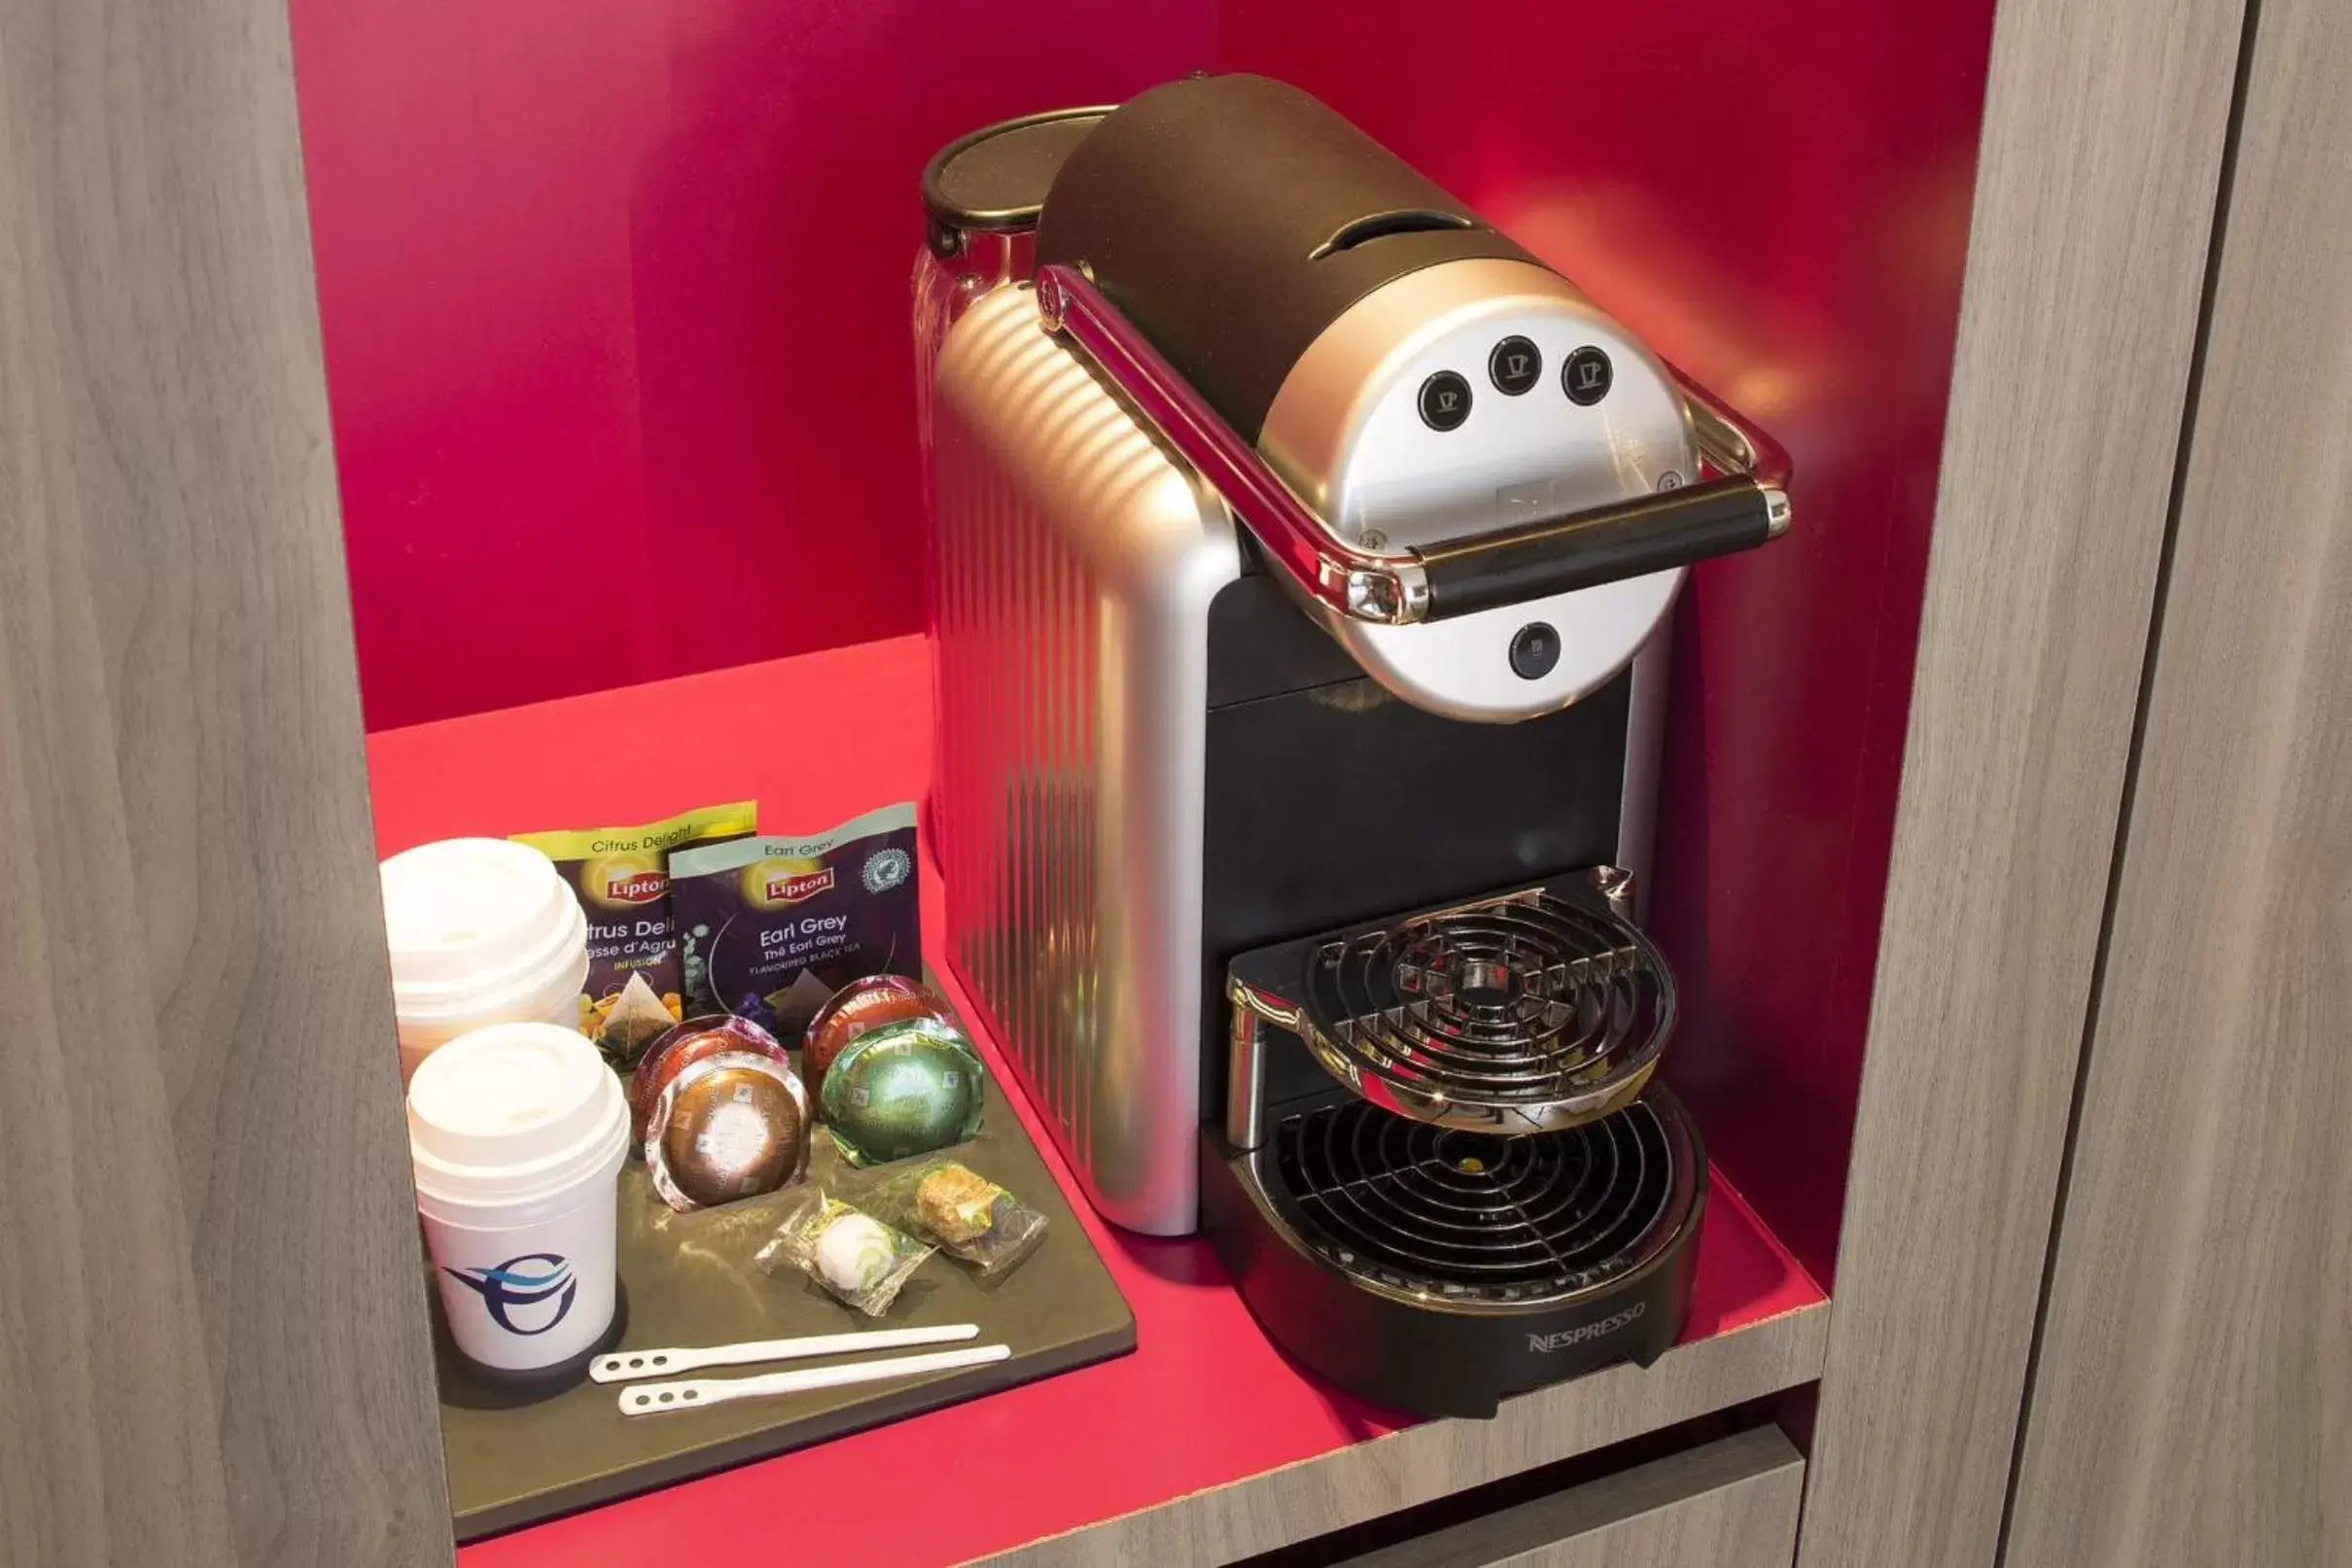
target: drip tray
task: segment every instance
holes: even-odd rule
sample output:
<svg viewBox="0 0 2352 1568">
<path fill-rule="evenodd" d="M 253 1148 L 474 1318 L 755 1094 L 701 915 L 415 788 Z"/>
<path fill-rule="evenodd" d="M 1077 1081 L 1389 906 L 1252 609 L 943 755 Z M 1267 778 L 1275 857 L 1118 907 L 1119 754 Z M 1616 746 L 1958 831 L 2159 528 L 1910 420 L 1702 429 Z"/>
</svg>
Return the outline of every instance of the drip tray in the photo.
<svg viewBox="0 0 2352 1568">
<path fill-rule="evenodd" d="M 1636 1272 L 1669 1242 L 1691 1211 L 1687 1174 L 1697 1148 L 1662 1093 L 1606 1119 L 1556 1133 L 1504 1137 L 1411 1122 L 1353 1099 L 1284 1118 L 1274 1132 L 1274 1198 L 1302 1242 L 1321 1260 L 1367 1286 L 1422 1301 L 1529 1307 L 1572 1298 Z"/>
<path fill-rule="evenodd" d="M 1707 1185 L 1704 1149 L 1684 1109 L 1651 1075 L 1675 1021 L 1673 978 L 1655 947 L 1607 901 L 1620 874 L 1602 870 L 1251 951 L 1233 958 L 1226 974 L 1233 1016 L 1226 1126 L 1203 1132 L 1203 1227 L 1272 1340 L 1307 1367 L 1365 1397 L 1426 1414 L 1491 1415 L 1501 1398 L 1626 1359 L 1647 1366 L 1675 1342 L 1686 1314 Z"/>
<path fill-rule="evenodd" d="M 1431 1415 L 1492 1416 L 1500 1399 L 1625 1360 L 1647 1366 L 1673 1344 L 1686 1315 L 1706 1192 L 1704 1151 L 1678 1101 L 1654 1083 L 1632 1107 L 1577 1129 L 1503 1139 L 1410 1122 L 1344 1096 L 1283 1117 L 1263 1148 L 1236 1151 L 1212 1129 L 1203 1133 L 1203 1223 L 1209 1238 L 1271 1340 L 1309 1370 L 1380 1404 Z"/>
</svg>

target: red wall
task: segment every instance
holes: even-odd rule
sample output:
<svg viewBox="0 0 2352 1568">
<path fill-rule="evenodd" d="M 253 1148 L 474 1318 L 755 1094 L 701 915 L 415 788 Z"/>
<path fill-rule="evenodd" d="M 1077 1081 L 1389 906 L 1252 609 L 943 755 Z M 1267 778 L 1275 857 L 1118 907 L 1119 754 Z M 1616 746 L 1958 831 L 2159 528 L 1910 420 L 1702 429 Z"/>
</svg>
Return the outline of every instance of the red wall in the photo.
<svg viewBox="0 0 2352 1568">
<path fill-rule="evenodd" d="M 1113 98 L 1195 65 L 1268 71 L 1315 90 L 1532 246 L 1791 447 L 1799 467 L 1796 532 L 1765 552 L 1702 568 L 1681 624 L 1653 919 L 1685 985 L 1686 1025 L 1667 1062 L 1722 1161 L 1817 1275 L 1829 1278 L 1882 895 L 1961 267 L 1991 0 L 1888 7 L 1849 0 L 1763 9 L 1735 0 L 1656 0 L 1612 6 L 1500 0 L 1440 13 L 1399 0 L 1060 0 L 989 10 L 881 0 L 614 0 L 590 12 L 543 0 L 293 0 L 312 207 L 368 717 L 375 728 L 916 629 L 920 549 L 906 317 L 921 161 L 950 135 L 1014 112 Z"/>
<path fill-rule="evenodd" d="M 316 260 L 368 722 L 379 728 L 919 629 L 919 530 L 907 327 L 909 272 L 921 232 L 916 178 L 930 152 L 965 128 L 1041 106 L 1106 101 L 1211 61 L 1213 0 L 1038 0 L 1013 7 L 870 0 L 292 0 Z"/>
</svg>

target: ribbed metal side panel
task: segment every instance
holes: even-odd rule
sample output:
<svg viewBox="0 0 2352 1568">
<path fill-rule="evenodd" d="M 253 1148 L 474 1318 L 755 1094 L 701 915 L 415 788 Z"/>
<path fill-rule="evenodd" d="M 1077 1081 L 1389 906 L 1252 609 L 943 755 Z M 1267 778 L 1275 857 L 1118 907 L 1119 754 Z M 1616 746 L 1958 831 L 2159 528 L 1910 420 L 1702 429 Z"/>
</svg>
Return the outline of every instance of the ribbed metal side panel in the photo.
<svg viewBox="0 0 2352 1568">
<path fill-rule="evenodd" d="M 1240 569 L 1226 511 L 1149 437 L 1078 361 L 1041 331 L 1027 289 L 1002 289 L 978 300 L 949 331 L 938 358 L 930 428 L 936 547 L 933 610 L 937 753 L 931 803 L 932 837 L 946 882 L 949 948 L 961 975 L 1100 1210 L 1116 1224 L 1156 1234 L 1189 1233 L 1197 1215 L 1198 986 L 1208 602 Z"/>
</svg>

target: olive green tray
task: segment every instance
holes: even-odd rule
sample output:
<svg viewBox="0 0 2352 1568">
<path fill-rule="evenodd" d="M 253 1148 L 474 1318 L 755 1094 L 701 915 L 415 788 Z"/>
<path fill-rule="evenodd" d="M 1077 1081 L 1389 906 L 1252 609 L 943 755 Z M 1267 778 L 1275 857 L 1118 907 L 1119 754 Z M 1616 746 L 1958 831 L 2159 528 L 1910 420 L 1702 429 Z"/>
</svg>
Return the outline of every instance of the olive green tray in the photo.
<svg viewBox="0 0 2352 1568">
<path fill-rule="evenodd" d="M 903 1417 L 1125 1353 L 1136 1344 L 1133 1315 L 1016 1117 L 998 1099 L 979 1137 L 949 1152 L 1048 1215 L 1050 1229 L 1038 1250 L 1009 1273 L 986 1283 L 944 1254 L 927 1259 L 883 1318 L 868 1318 L 841 1305 L 795 1272 L 770 1277 L 751 1260 L 775 1226 L 776 1199 L 757 1199 L 683 1216 L 653 1197 L 644 1166 L 633 1158 L 621 1172 L 617 1253 L 622 1298 L 615 1348 L 684 1347 L 876 1328 L 968 1322 L 979 1324 L 978 1343 L 1007 1343 L 1013 1352 L 1005 1362 L 908 1381 L 864 1384 L 638 1417 L 623 1417 L 616 1403 L 624 1384 L 597 1384 L 580 1375 L 553 1390 L 493 1383 L 457 1356 L 436 1315 L 445 1464 L 457 1538 L 465 1542 Z M 857 1180 L 820 1132 L 808 1180 Z M 714 1369 L 697 1376 L 746 1376 L 846 1358 Z"/>
</svg>

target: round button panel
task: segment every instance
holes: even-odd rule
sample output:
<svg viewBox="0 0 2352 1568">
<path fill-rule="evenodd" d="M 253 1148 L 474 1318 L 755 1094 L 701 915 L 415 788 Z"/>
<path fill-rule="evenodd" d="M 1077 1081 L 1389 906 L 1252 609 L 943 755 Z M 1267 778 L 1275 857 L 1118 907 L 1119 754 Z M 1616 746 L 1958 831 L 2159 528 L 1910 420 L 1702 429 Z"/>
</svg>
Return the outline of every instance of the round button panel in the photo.
<svg viewBox="0 0 2352 1568">
<path fill-rule="evenodd" d="M 1458 429 L 1468 417 L 1471 404 L 1471 390 L 1466 378 L 1451 369 L 1432 373 L 1422 385 L 1419 395 L 1419 409 L 1422 420 L 1432 429 L 1443 433 Z"/>
<path fill-rule="evenodd" d="M 1507 396 L 1518 397 L 1537 386 L 1542 374 L 1542 357 L 1535 344 L 1527 336 L 1515 335 L 1504 338 L 1493 347 L 1489 360 L 1490 377 L 1496 389 Z"/>
<path fill-rule="evenodd" d="M 1559 662 L 1562 651 L 1561 637 L 1550 623 L 1536 621 L 1522 627 L 1513 637 L 1509 649 L 1509 662 L 1514 673 L 1525 680 L 1537 680 L 1550 674 Z"/>
<path fill-rule="evenodd" d="M 1608 395 L 1613 379 L 1613 367 L 1607 354 L 1597 346 L 1587 345 L 1578 348 L 1568 355 L 1562 368 L 1562 387 L 1571 402 L 1583 406 L 1597 403 Z"/>
</svg>

